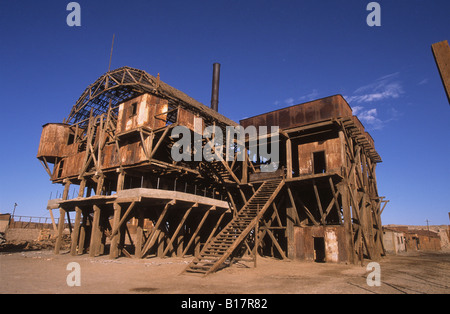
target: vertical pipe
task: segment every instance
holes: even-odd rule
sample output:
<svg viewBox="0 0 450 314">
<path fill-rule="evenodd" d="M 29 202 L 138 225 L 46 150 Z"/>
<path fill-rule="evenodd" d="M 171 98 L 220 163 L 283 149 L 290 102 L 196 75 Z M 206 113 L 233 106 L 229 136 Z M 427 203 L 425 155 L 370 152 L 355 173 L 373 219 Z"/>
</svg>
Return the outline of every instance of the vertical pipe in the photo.
<svg viewBox="0 0 450 314">
<path fill-rule="evenodd" d="M 213 66 L 213 74 L 212 85 L 211 104 L 211 109 L 218 112 L 219 95 L 219 91 L 220 71 L 220 64 L 218 63 L 214 63 Z"/>
</svg>

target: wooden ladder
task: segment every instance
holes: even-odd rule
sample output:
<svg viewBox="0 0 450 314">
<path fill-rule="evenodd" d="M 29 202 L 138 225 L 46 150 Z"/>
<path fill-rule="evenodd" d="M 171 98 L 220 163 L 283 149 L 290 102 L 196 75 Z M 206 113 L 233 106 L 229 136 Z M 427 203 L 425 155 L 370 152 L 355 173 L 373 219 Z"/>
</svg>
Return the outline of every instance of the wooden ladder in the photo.
<svg viewBox="0 0 450 314">
<path fill-rule="evenodd" d="M 227 259 L 249 234 L 278 194 L 284 184 L 284 180 L 281 178 L 269 181 L 265 181 L 251 198 L 247 202 L 236 215 L 225 227 L 221 232 L 208 243 L 204 247 L 198 256 L 186 267 L 182 273 L 194 273 L 207 275 L 219 269 Z"/>
</svg>

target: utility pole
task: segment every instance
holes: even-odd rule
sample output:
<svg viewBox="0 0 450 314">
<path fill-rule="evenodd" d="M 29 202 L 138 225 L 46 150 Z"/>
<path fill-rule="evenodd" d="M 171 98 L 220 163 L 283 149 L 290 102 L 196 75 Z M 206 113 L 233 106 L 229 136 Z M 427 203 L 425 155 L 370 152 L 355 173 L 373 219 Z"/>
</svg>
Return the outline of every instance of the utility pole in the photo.
<svg viewBox="0 0 450 314">
<path fill-rule="evenodd" d="M 14 218 L 16 207 L 19 205 L 16 203 L 15 202 L 12 216 Z"/>
<path fill-rule="evenodd" d="M 430 231 L 429 228 L 429 221 L 427 218 L 426 223 L 427 221 L 427 227 L 428 233 Z"/>
</svg>

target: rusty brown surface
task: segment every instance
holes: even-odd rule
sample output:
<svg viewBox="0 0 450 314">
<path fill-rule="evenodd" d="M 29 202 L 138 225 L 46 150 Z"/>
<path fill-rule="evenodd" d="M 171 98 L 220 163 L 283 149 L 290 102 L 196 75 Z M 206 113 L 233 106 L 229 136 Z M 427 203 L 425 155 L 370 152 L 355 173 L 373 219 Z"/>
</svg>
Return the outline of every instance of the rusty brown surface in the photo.
<svg viewBox="0 0 450 314">
<path fill-rule="evenodd" d="M 156 129 L 165 126 L 166 113 L 168 109 L 168 104 L 167 100 L 162 99 L 156 96 L 148 94 L 144 94 L 121 104 L 119 108 L 117 127 L 116 134 L 118 134 L 144 126 L 152 129 Z M 137 106 L 133 115 L 133 105 Z"/>
<path fill-rule="evenodd" d="M 315 257 L 314 238 L 324 238 L 326 250 L 325 262 L 348 262 L 345 243 L 345 230 L 343 226 L 310 226 L 308 227 L 294 227 L 295 259 L 314 261 Z M 334 234 L 335 238 L 330 237 L 329 234 Z"/>
<path fill-rule="evenodd" d="M 322 141 L 317 141 L 309 143 L 305 143 L 298 146 L 298 152 L 299 174 L 302 175 L 309 175 L 314 173 L 313 160 L 313 152 L 325 151 L 326 165 L 326 172 L 339 172 L 344 162 L 342 159 L 342 146 L 339 138 L 333 138 Z"/>
<path fill-rule="evenodd" d="M 40 142 L 37 155 L 38 158 L 45 157 L 47 158 L 47 161 L 52 162 L 55 157 L 62 157 L 64 154 L 64 150 L 67 144 L 69 131 L 69 125 L 60 123 L 50 123 L 43 126 Z"/>
<path fill-rule="evenodd" d="M 285 129 L 308 124 L 324 120 L 340 117 L 352 117 L 352 111 L 349 105 L 341 95 L 332 96 L 309 102 L 292 106 L 241 120 L 240 124 L 245 127 L 252 125 L 257 127 L 262 126 L 278 126 L 282 129 Z"/>
<path fill-rule="evenodd" d="M 447 40 L 432 44 L 432 50 L 441 78 L 444 88 L 446 92 L 449 103 L 450 105 L 450 48 L 449 44 Z"/>
</svg>

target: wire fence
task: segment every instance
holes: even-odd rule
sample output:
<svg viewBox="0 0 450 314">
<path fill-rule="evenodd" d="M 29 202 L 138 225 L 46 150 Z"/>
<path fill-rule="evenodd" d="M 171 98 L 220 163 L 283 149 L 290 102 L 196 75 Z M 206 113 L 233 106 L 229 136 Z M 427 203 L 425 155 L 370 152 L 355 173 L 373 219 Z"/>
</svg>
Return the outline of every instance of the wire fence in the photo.
<svg viewBox="0 0 450 314">
<path fill-rule="evenodd" d="M 15 228 L 38 229 L 48 229 L 53 228 L 53 223 L 51 218 L 49 217 L 24 216 L 15 215 L 12 216 L 9 224 L 9 228 Z M 58 225 L 60 219 L 55 217 L 55 225 Z M 74 220 L 72 218 L 70 221 L 73 226 Z M 65 218 L 65 222 L 67 225 L 67 218 Z"/>
</svg>

